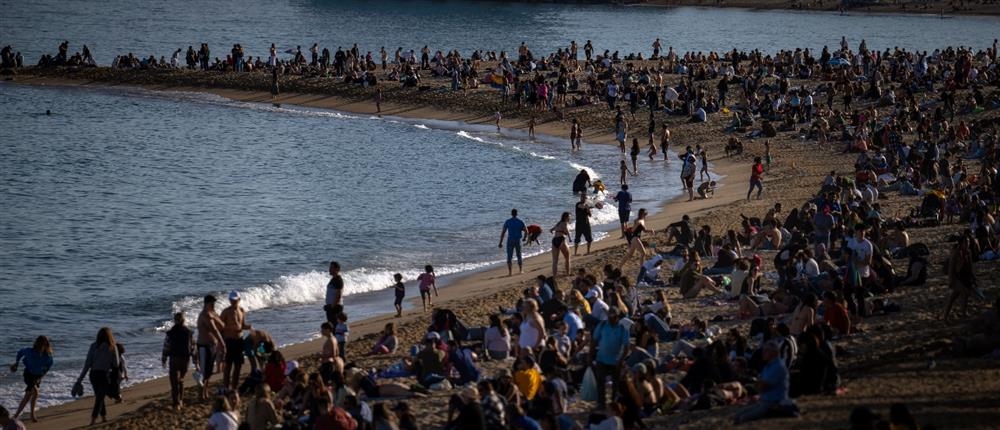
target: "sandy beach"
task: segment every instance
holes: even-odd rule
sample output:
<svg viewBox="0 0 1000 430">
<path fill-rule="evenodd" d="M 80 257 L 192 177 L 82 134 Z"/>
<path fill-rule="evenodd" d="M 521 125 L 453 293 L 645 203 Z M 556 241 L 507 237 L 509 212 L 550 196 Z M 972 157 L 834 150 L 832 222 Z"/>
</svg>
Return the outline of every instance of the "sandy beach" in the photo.
<svg viewBox="0 0 1000 430">
<path fill-rule="evenodd" d="M 940 428 L 990 428 L 1000 420 L 1000 370 L 995 357 L 957 357 L 949 353 L 953 339 L 970 333 L 971 317 L 941 321 L 941 308 L 951 289 L 940 263 L 948 258 L 951 247 L 948 239 L 966 227 L 961 221 L 909 229 L 910 243 L 927 243 L 931 254 L 926 286 L 899 289 L 877 295 L 899 306 L 899 312 L 869 316 L 858 322 L 861 331 L 835 340 L 842 383 L 837 395 L 807 395 L 797 398 L 803 416 L 755 422 L 740 428 L 848 428 L 848 417 L 855 406 L 869 406 L 886 415 L 890 404 L 906 403 L 920 422 Z M 718 235 L 730 229 L 740 230 L 742 215 L 761 218 L 776 202 L 797 209 L 813 198 L 828 173 L 853 176 L 857 154 L 844 151 L 844 144 L 833 140 L 822 143 L 802 137 L 798 126 L 769 139 L 772 162 L 763 178 L 763 199 L 746 200 L 747 180 L 754 157 L 764 155 L 763 139 L 746 139 L 743 153 L 725 157 L 731 114 L 712 114 L 706 123 L 689 123 L 686 116 L 664 118 L 673 132 L 672 150 L 700 143 L 710 155 L 713 176 L 724 177 L 713 198 L 688 202 L 685 195 L 668 202 L 646 222 L 656 232 L 643 238 L 649 243 L 667 245 L 666 226 L 689 214 L 695 226 L 708 225 Z M 237 80 L 223 74 L 171 70 L 141 71 L 100 70 L 28 69 L 6 79 L 16 84 L 43 86 L 135 86 L 151 90 L 205 92 L 240 101 L 304 106 L 375 115 L 370 89 L 333 84 L 319 79 L 289 77 L 282 81 L 283 94 L 272 100 L 264 74 Z M 524 274 L 507 277 L 505 268 L 497 267 L 449 278 L 434 306 L 453 310 L 467 325 L 484 327 L 499 306 L 512 306 L 525 288 L 534 284 L 535 275 L 548 274 L 552 258 L 546 254 L 526 259 Z M 169 385 L 163 378 L 131 386 L 124 391 L 125 402 L 109 407 L 109 423 L 96 426 L 103 429 L 201 428 L 210 411 L 208 404 L 196 402 L 192 381 L 184 396 L 190 404 L 181 414 L 169 410 Z M 430 315 L 414 309 L 399 320 L 388 314 L 353 322 L 346 360 L 363 368 L 384 367 L 396 361 L 425 335 Z M 394 86 L 387 87 L 381 114 L 407 118 L 458 121 L 473 124 L 492 124 L 496 92 L 484 89 L 463 96 L 415 92 Z M 524 109 L 505 112 L 504 128 L 525 130 L 530 118 L 536 118 L 535 132 L 568 140 L 570 118 L 582 119 L 585 144 L 615 145 L 612 114 L 600 105 L 536 114 Z M 672 287 L 668 292 L 673 308 L 673 321 L 708 320 L 725 332 L 732 328 L 745 331 L 750 321 L 735 319 L 736 303 L 702 298 L 685 299 Z M 651 428 L 728 428 L 745 401 L 701 411 L 684 411 L 650 417 L 645 422 Z M 72 429 L 88 423 L 91 399 L 84 399 L 41 410 L 31 429 Z M 605 265 L 619 262 L 626 251 L 625 241 L 614 236 L 595 243 L 590 255 L 573 258 L 573 267 L 600 274 Z M 450 392 L 436 392 L 420 402 L 415 412 L 422 428 L 444 428 Z M 400 352 L 391 356 L 365 357 L 377 332 L 390 320 L 400 325 Z M 883 217 L 905 217 L 921 198 L 892 192 L 878 198 Z M 980 261 L 973 265 L 985 295 L 991 299 L 1000 294 L 996 261 Z M 318 368 L 319 341 L 284 347 L 284 357 L 298 359 L 307 371 Z M 959 120 L 997 125 L 1000 109 L 993 108 L 957 114 Z M 566 413 L 584 423 L 593 403 L 575 400 Z M 775 251 L 759 251 L 765 274 L 773 271 Z M 487 361 L 479 363 L 489 377 L 510 363 Z M 973 300 L 970 316 L 989 310 L 988 300 Z M 629 278 L 638 272 L 638 263 L 632 258 L 621 268 Z M 992 8 L 970 4 L 970 13 L 994 13 Z M 896 270 L 906 270 L 906 259 L 894 259 Z M 676 383 L 682 375 L 674 371 L 664 378 Z M 979 167 L 980 161 L 969 159 L 970 172 Z M 556 280 L 567 286 L 572 278 L 561 275 Z M 723 6 L 746 7 L 750 4 L 727 2 Z M 772 3 L 751 2 L 756 7 L 771 7 Z M 652 296 L 652 289 L 642 291 L 643 299 Z M 703 82 L 714 89 L 715 79 Z M 962 89 L 959 96 L 969 96 L 970 91 Z M 676 83 L 684 78 L 669 76 Z M 865 102 L 865 110 L 876 104 Z"/>
</svg>

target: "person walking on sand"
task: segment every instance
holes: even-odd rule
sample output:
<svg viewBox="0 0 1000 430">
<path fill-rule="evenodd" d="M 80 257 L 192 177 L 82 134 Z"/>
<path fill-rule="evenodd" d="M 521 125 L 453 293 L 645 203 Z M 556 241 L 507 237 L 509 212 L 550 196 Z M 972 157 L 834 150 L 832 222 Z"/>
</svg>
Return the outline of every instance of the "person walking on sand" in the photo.
<svg viewBox="0 0 1000 430">
<path fill-rule="evenodd" d="M 220 331 L 224 324 L 215 310 L 216 297 L 208 294 L 204 299 L 204 304 L 197 321 L 197 336 L 196 340 L 197 352 L 197 366 L 201 374 L 200 382 L 196 379 L 200 386 L 199 400 L 203 401 L 208 398 L 210 377 L 215 373 L 217 357 L 225 355 L 226 349 L 225 342 Z"/>
<path fill-rule="evenodd" d="M 552 277 L 558 276 L 558 268 L 559 254 L 561 253 L 565 259 L 566 274 L 570 275 L 570 255 L 567 241 L 569 237 L 569 231 L 568 224 L 570 220 L 570 212 L 563 212 L 558 223 L 549 230 L 554 235 L 552 241 L 552 255 L 553 259 L 552 268 Z"/>
<path fill-rule="evenodd" d="M 341 268 L 340 264 L 336 261 L 331 261 L 329 265 L 329 272 L 331 279 L 327 282 L 324 310 L 327 321 L 335 325 L 337 318 L 335 307 L 342 306 L 342 301 L 344 285 L 344 280 L 340 274 Z"/>
<path fill-rule="evenodd" d="M 433 267 L 430 265 L 425 265 L 425 272 L 419 275 L 417 279 L 419 283 L 419 289 L 421 296 L 424 311 L 426 312 L 428 308 L 433 306 L 431 296 L 432 289 L 434 297 L 438 296 L 436 285 L 436 279 Z"/>
<path fill-rule="evenodd" d="M 764 171 L 764 166 L 763 168 L 761 157 L 754 157 L 754 163 L 751 168 L 751 175 L 749 181 L 749 188 L 746 199 L 749 201 L 752 193 L 755 188 L 757 189 L 757 200 L 761 199 L 763 189 L 762 180 L 762 175 Z"/>
<path fill-rule="evenodd" d="M 49 339 L 45 336 L 38 336 L 31 347 L 22 349 L 17 352 L 15 363 L 10 366 L 11 373 L 16 373 L 19 364 L 23 362 L 25 367 L 23 374 L 23 379 L 26 386 L 24 395 L 13 418 L 18 418 L 26 406 L 30 403 L 29 416 L 32 422 L 38 422 L 35 414 L 42 380 L 53 364 L 53 352 Z"/>
<path fill-rule="evenodd" d="M 119 367 L 119 355 L 111 329 L 107 327 L 102 327 L 97 334 L 95 342 L 90 345 L 84 366 L 74 386 L 74 391 L 82 394 L 82 382 L 84 377 L 88 375 L 94 392 L 94 404 L 91 414 L 91 427 L 95 424 L 99 415 L 103 422 L 107 422 L 106 398 L 109 392 L 111 372 Z"/>
<path fill-rule="evenodd" d="M 226 351 L 223 372 L 223 386 L 236 391 L 239 387 L 239 379 L 244 359 L 243 355 L 244 347 L 243 331 L 253 329 L 250 325 L 245 323 L 246 311 L 240 307 L 241 296 L 238 291 L 233 290 L 228 297 L 230 306 L 223 310 L 220 315 L 223 325 L 221 332 L 225 343 Z"/>
<path fill-rule="evenodd" d="M 527 236 L 527 228 L 523 221 L 517 218 L 518 213 L 516 209 L 511 209 L 511 217 L 504 223 L 501 234 L 498 248 L 504 249 L 504 238 L 507 237 L 506 246 L 506 259 L 508 270 L 508 276 L 512 276 L 512 259 L 515 252 L 516 252 L 519 274 L 523 272 L 523 261 L 521 249 L 521 239 Z"/>
<path fill-rule="evenodd" d="M 621 189 L 613 198 L 618 204 L 618 212 L 622 236 L 620 237 L 625 238 L 625 228 L 629 220 L 632 200 L 632 195 L 628 190 L 629 188 L 627 184 L 622 184 Z"/>
<path fill-rule="evenodd" d="M 168 369 L 168 373 L 171 390 L 172 407 L 179 412 L 183 407 L 184 380 L 191 362 L 191 358 L 195 353 L 195 343 L 192 330 L 185 325 L 185 315 L 179 312 L 173 315 L 174 324 L 171 329 L 167 331 L 162 350 L 161 361 L 162 366 Z"/>
<path fill-rule="evenodd" d="M 402 307 L 403 301 L 405 297 L 405 285 L 402 281 L 403 277 L 401 273 L 397 273 L 393 276 L 394 282 L 393 286 L 394 292 L 394 306 L 396 310 L 396 317 L 398 318 L 402 316 Z"/>
<path fill-rule="evenodd" d="M 588 202 L 588 197 L 586 193 L 580 193 L 580 201 L 576 203 L 575 210 L 575 225 L 574 256 L 578 255 L 578 250 L 581 238 L 585 238 L 587 245 L 587 254 L 589 254 L 591 249 L 591 245 L 593 241 L 591 225 L 589 219 L 591 215 L 591 207 Z"/>
<path fill-rule="evenodd" d="M 630 229 L 626 229 L 625 235 L 628 245 L 627 252 L 619 266 L 622 267 L 638 250 L 639 254 L 639 260 L 640 266 L 645 260 L 646 254 L 646 250 L 641 239 L 642 233 L 645 232 L 653 233 L 653 229 L 648 229 L 645 224 L 645 220 L 647 213 L 646 209 L 642 208 L 638 211 L 637 217 Z"/>
</svg>

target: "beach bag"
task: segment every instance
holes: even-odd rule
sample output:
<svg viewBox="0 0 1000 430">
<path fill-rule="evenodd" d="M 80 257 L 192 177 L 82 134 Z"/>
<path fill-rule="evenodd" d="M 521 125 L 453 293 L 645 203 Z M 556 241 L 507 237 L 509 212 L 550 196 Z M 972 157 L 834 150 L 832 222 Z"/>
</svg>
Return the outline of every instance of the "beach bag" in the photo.
<svg viewBox="0 0 1000 430">
<path fill-rule="evenodd" d="M 588 401 L 598 401 L 598 391 L 597 380 L 591 367 L 588 367 L 584 375 L 581 385 L 580 396 L 581 400 Z"/>
</svg>

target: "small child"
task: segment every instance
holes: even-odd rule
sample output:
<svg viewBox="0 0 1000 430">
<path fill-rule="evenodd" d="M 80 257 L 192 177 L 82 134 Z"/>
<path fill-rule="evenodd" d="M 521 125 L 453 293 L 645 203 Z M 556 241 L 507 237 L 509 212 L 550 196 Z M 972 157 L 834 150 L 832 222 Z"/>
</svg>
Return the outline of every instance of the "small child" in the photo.
<svg viewBox="0 0 1000 430">
<path fill-rule="evenodd" d="M 349 327 L 347 324 L 348 317 L 345 312 L 341 312 L 337 317 L 338 322 L 333 331 L 338 343 L 338 354 L 342 359 L 346 359 L 345 354 L 346 348 L 346 344 L 349 334 Z"/>
<path fill-rule="evenodd" d="M 397 318 L 402 316 L 402 306 L 403 300 L 405 296 L 405 286 L 402 281 L 403 277 L 399 272 L 394 275 L 395 284 L 393 285 L 395 296 L 394 305 L 397 311 Z"/>
<path fill-rule="evenodd" d="M 417 279 L 419 282 L 419 289 L 422 301 L 424 311 L 427 312 L 428 306 L 432 306 L 431 291 L 433 289 L 434 296 L 439 296 L 436 287 L 436 279 L 432 265 L 425 265 L 425 273 L 419 275 Z"/>
<path fill-rule="evenodd" d="M 716 185 L 716 181 L 710 181 L 706 182 L 702 182 L 699 186 L 697 190 L 698 194 L 701 199 L 706 199 L 710 196 L 714 196 L 714 192 Z"/>
</svg>

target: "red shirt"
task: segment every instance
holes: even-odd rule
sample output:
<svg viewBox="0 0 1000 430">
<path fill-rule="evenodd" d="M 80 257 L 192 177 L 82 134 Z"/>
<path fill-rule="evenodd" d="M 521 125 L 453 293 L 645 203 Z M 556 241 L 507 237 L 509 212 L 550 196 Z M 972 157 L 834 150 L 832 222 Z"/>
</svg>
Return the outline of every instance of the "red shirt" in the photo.
<svg viewBox="0 0 1000 430">
<path fill-rule="evenodd" d="M 752 167 L 751 178 L 752 181 L 759 181 L 764 170 L 763 165 L 759 163 L 755 163 Z"/>
<path fill-rule="evenodd" d="M 841 335 L 845 335 L 850 333 L 850 328 L 851 324 L 846 307 L 842 303 L 838 303 L 824 310 L 824 321 L 828 324 L 837 332 Z"/>
</svg>

